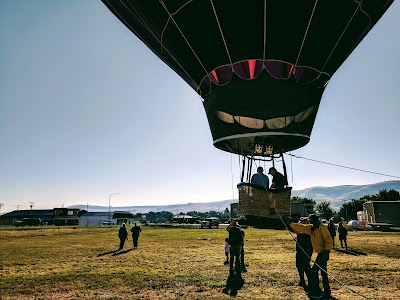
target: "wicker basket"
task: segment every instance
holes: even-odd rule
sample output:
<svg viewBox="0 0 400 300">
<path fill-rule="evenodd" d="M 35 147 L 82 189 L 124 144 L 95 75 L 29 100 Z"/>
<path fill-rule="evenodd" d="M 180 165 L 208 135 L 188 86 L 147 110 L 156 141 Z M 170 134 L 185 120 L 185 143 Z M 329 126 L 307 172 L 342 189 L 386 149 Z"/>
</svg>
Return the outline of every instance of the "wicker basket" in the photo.
<svg viewBox="0 0 400 300">
<path fill-rule="evenodd" d="M 266 191 L 257 188 L 249 184 L 238 185 L 239 191 L 239 215 L 250 216 L 272 218 L 278 219 L 280 214 L 281 217 L 290 217 L 291 213 L 290 208 L 291 188 L 282 189 L 281 191 L 271 190 Z"/>
</svg>

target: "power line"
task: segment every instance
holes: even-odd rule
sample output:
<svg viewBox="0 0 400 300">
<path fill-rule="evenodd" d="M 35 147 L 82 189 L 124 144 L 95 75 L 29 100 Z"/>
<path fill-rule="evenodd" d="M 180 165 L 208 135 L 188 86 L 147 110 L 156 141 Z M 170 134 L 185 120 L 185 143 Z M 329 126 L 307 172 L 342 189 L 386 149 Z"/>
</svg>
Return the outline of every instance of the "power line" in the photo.
<svg viewBox="0 0 400 300">
<path fill-rule="evenodd" d="M 366 170 L 350 167 L 336 164 L 312 159 L 299 156 L 288 153 L 286 154 L 289 155 L 293 157 L 311 161 L 329 165 L 344 168 L 354 170 L 362 172 L 368 173 L 385 176 L 388 177 L 400 179 L 400 176 L 396 176 L 380 173 Z"/>
</svg>

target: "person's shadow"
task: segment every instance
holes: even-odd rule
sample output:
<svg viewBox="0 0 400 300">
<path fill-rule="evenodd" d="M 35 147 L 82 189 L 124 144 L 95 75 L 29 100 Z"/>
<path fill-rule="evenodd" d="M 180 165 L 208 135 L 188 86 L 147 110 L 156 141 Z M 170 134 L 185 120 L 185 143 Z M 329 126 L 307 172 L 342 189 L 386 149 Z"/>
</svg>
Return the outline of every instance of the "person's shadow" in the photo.
<svg viewBox="0 0 400 300">
<path fill-rule="evenodd" d="M 114 256 L 115 256 L 127 253 L 131 251 L 133 251 L 133 249 L 129 249 L 127 250 L 116 252 L 113 254 L 111 255 Z"/>
<path fill-rule="evenodd" d="M 118 249 L 116 250 L 115 250 L 103 253 L 98 254 L 97 257 L 99 257 L 109 254 L 114 254 L 120 250 Z"/>
<path fill-rule="evenodd" d="M 133 250 L 134 249 L 130 249 L 122 251 L 119 249 L 111 251 L 110 251 L 103 253 L 98 254 L 97 257 L 99 257 L 109 254 L 111 254 L 111 256 L 115 256 L 127 253 Z"/>
<path fill-rule="evenodd" d="M 244 279 L 242 278 L 241 273 L 235 272 L 234 273 L 230 273 L 227 279 L 226 285 L 224 289 L 223 288 L 223 293 L 231 296 L 235 296 L 238 294 L 238 290 L 239 290 L 243 287 L 244 283 Z"/>
<path fill-rule="evenodd" d="M 342 253 L 356 256 L 363 255 L 367 255 L 367 253 L 363 252 L 353 248 L 343 249 L 338 248 L 334 250 L 338 251 L 336 252 L 340 252 Z"/>
</svg>

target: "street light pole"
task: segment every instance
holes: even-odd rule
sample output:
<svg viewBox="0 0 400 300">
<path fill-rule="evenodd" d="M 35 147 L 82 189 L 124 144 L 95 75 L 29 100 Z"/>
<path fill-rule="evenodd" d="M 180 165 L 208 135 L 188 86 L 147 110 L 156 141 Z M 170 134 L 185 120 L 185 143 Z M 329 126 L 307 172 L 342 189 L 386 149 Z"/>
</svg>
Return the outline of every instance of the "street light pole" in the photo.
<svg viewBox="0 0 400 300">
<path fill-rule="evenodd" d="M 121 194 L 119 193 L 111 193 L 109 196 L 109 206 L 108 217 L 108 221 L 112 220 L 110 218 L 111 207 L 110 202 L 111 196 L 117 194 Z"/>
</svg>

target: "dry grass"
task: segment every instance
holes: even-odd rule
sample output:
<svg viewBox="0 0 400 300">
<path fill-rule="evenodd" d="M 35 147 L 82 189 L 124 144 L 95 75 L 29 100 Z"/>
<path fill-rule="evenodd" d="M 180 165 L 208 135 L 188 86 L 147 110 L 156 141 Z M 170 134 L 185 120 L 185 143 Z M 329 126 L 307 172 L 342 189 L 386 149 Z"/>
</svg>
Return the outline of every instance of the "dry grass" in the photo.
<svg viewBox="0 0 400 300">
<path fill-rule="evenodd" d="M 113 252 L 118 248 L 117 228 L 50 228 L 39 230 L 0 230 L 0 299 L 183 299 L 231 299 L 220 291 L 225 287 L 229 267 L 223 264 L 224 258 L 223 245 L 227 232 L 222 229 L 166 229 L 151 227 L 144 227 L 139 242 L 139 249 L 133 250 L 131 238 L 126 244 L 123 252 Z M 400 299 L 400 233 L 362 232 L 349 232 L 349 246 L 366 255 L 354 255 L 333 250 L 328 266 L 333 294 L 338 299 L 366 299 L 349 290 L 348 287 L 370 299 Z M 243 274 L 245 284 L 238 294 L 236 299 L 308 299 L 302 290 L 297 286 L 298 278 L 294 263 L 294 243 L 287 231 L 246 229 L 246 240 L 245 249 L 248 272 Z"/>
</svg>

